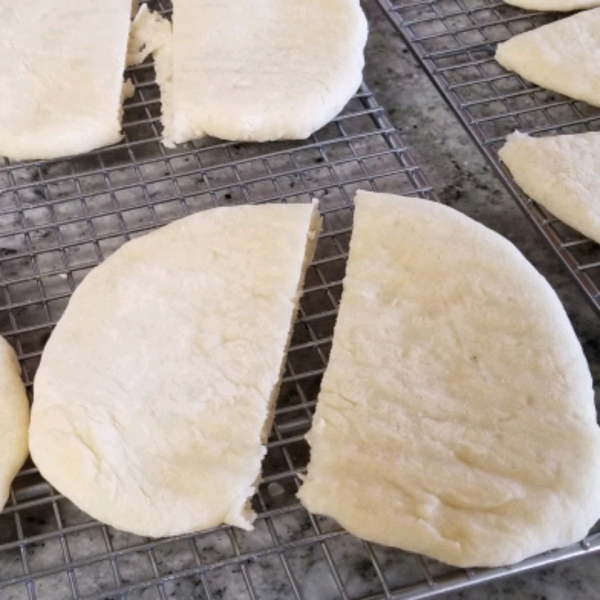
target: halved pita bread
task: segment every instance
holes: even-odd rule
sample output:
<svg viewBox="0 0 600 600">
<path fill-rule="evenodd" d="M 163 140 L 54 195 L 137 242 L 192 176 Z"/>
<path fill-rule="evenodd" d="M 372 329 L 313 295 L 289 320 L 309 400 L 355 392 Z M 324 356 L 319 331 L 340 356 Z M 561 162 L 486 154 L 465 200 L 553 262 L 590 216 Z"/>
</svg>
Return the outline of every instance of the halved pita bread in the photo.
<svg viewBox="0 0 600 600">
<path fill-rule="evenodd" d="M 132 0 L 77 0 L 47 0 L 42 3 L 32 0 L 0 0 L 0 54 L 2 58 L 0 65 L 0 155 L 15 159 L 46 159 L 80 153 L 118 142 L 121 138 L 123 78 L 130 23 Z"/>
<path fill-rule="evenodd" d="M 568 225 L 592 239 L 600 244 L 600 132 L 594 132 L 571 135 L 562 135 L 538 138 L 515 132 L 507 137 L 507 142 L 499 152 L 499 156 L 506 165 L 517 183 L 528 196 L 546 208 L 554 215 Z"/>
<path fill-rule="evenodd" d="M 163 114 L 165 145 L 171 145 L 207 135 L 229 140 L 256 141 L 306 138 L 338 114 L 357 90 L 362 80 L 363 52 L 367 36 L 367 23 L 358 0 L 257 0 L 250 2 L 199 0 L 174 0 L 172 58 L 167 51 L 154 57 L 161 73 L 172 71 L 172 79 L 167 75 L 162 76 L 161 96 L 173 102 L 173 109 Z"/>
<path fill-rule="evenodd" d="M 505 68 L 514 71 L 524 78 L 544 88 L 555 91 L 575 99 L 582 100 L 596 106 L 600 106 L 600 7 L 592 10 L 582 12 L 516 36 L 506 42 L 498 45 L 495 58 Z"/>
<path fill-rule="evenodd" d="M 309 439 L 312 458 L 299 497 L 309 510 L 335 518 L 350 532 L 369 540 L 422 553 L 457 566 L 492 566 L 510 564 L 531 555 L 580 540 L 600 516 L 600 430 L 597 426 L 591 375 L 577 338 L 555 292 L 511 243 L 490 230 L 448 207 L 425 200 L 358 192 L 348 268 L 332 349 Z"/>
<path fill-rule="evenodd" d="M 587 9 L 600 6 L 600 0 L 504 0 L 508 4 L 529 10 L 540 11 L 567 12 L 578 10 Z"/>
<path fill-rule="evenodd" d="M 87 276 L 79 286 L 45 348 L 35 381 L 30 440 L 31 456 L 45 478 L 83 510 L 105 523 L 145 536 L 167 536 L 227 524 L 250 529 L 255 515 L 248 504 L 258 480 L 295 310 L 304 275 L 315 246 L 320 223 L 315 204 L 223 207 L 195 214 L 126 244 Z"/>
<path fill-rule="evenodd" d="M 10 485 L 27 457 L 28 453 L 28 444 L 27 440 L 29 423 L 29 405 L 24 385 L 21 379 L 21 369 L 16 355 L 13 349 L 4 339 L 0 337 L 0 512 L 4 506 L 9 495 Z"/>
</svg>

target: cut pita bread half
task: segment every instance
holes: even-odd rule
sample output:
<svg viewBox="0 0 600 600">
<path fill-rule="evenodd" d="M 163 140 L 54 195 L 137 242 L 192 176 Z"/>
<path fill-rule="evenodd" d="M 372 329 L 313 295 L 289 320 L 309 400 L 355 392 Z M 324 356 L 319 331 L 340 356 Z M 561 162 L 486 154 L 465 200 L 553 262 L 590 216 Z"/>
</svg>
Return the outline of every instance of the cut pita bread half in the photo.
<svg viewBox="0 0 600 600">
<path fill-rule="evenodd" d="M 600 244 L 600 132 L 534 138 L 516 131 L 507 137 L 507 141 L 498 154 L 510 171 L 515 181 L 527 195 L 545 208 L 563 222 L 596 242 Z"/>
<path fill-rule="evenodd" d="M 581 12 L 516 36 L 509 40 L 498 45 L 495 58 L 503 67 L 516 73 L 539 86 L 600 107 L 600 7 L 590 10 Z"/>
<path fill-rule="evenodd" d="M 591 375 L 582 349 L 558 297 L 546 281 L 509 241 L 451 208 L 422 199 L 358 192 L 347 273 L 329 362 L 318 399 L 313 425 L 308 435 L 312 456 L 299 498 L 310 511 L 332 517 L 353 534 L 372 541 L 421 553 L 460 567 L 506 565 L 544 551 L 581 540 L 600 516 L 600 430 L 597 424 Z"/>
<path fill-rule="evenodd" d="M 157 537 L 186 533 L 227 524 L 250 530 L 255 516 L 249 501 L 258 482 L 297 305 L 321 224 L 316 204 L 220 207 L 192 215 L 124 245 L 85 278 L 73 295 L 66 310 L 47 343 L 35 378 L 30 441 L 31 456 L 44 477 L 80 508 L 102 522 L 136 534 Z"/>
<path fill-rule="evenodd" d="M 174 0 L 172 42 L 164 39 L 158 44 L 152 43 L 162 98 L 167 100 L 167 110 L 163 111 L 164 143 L 168 146 L 209 135 L 220 139 L 258 142 L 286 139 L 304 139 L 326 124 L 340 112 L 361 84 L 368 24 L 358 0 L 257 0 L 250 2 L 199 0 Z"/>
</svg>

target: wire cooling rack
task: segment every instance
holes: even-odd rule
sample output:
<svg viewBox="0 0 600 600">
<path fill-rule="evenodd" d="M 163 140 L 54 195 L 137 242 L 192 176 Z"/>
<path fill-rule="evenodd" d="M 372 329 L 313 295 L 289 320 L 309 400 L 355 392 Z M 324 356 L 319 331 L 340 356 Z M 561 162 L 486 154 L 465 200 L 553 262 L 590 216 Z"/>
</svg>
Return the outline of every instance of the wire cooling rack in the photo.
<svg viewBox="0 0 600 600">
<path fill-rule="evenodd" d="M 346 597 L 353 586 L 362 595 L 388 593 L 384 573 L 414 559 L 359 543 L 328 521 L 308 515 L 297 502 L 298 472 L 305 468 L 309 454 L 303 437 L 308 429 L 322 372 L 328 355 L 347 254 L 352 218 L 352 197 L 358 188 L 427 196 L 431 190 L 368 89 L 364 85 L 339 117 L 305 142 L 241 145 L 208 139 L 168 150 L 160 144 L 159 117 L 160 104 L 152 67 L 146 63 L 130 71 L 137 88 L 136 96 L 126 104 L 124 127 L 126 140 L 117 146 L 66 160 L 0 164 L 0 331 L 19 352 L 26 383 L 30 389 L 43 346 L 77 284 L 94 267 L 127 240 L 187 214 L 215 206 L 278 201 L 299 202 L 318 196 L 325 223 L 314 261 L 309 269 L 264 468 L 264 477 L 254 501 L 259 516 L 255 531 L 250 534 L 227 527 L 192 535 L 154 541 L 127 534 L 96 523 L 52 489 L 29 463 L 17 477 L 8 506 L 0 515 L 0 599 L 199 598 L 299 598 Z"/>
<path fill-rule="evenodd" d="M 503 69 L 494 59 L 496 45 L 515 35 L 553 21 L 558 15 L 518 9 L 498 0 L 377 0 L 392 23 L 523 211 L 568 269 L 595 309 L 600 312 L 600 246 L 563 224 L 523 194 L 499 159 L 497 152 L 504 142 L 506 135 L 516 130 L 543 135 L 600 131 L 600 110 L 538 87 Z"/>
<path fill-rule="evenodd" d="M 299 202 L 318 196 L 325 223 L 314 261 L 309 270 L 263 470 L 264 478 L 253 501 L 259 515 L 252 533 L 224 527 L 191 535 L 152 540 L 120 532 L 90 519 L 44 481 L 30 462 L 17 476 L 7 507 L 0 514 L 0 600 L 80 600 L 255 599 L 421 598 L 550 563 L 599 548 L 600 539 L 592 535 L 582 544 L 538 557 L 511 569 L 463 571 L 411 554 L 362 542 L 344 532 L 333 521 L 308 514 L 294 497 L 309 454 L 303 435 L 308 430 L 319 384 L 327 360 L 344 271 L 351 228 L 352 196 L 358 188 L 430 197 L 430 187 L 369 90 L 364 85 L 339 117 L 305 142 L 243 145 L 207 139 L 167 150 L 160 144 L 159 99 L 150 63 L 130 70 L 138 92 L 126 105 L 123 144 L 66 160 L 25 163 L 0 162 L 0 331 L 17 350 L 30 391 L 42 348 L 77 284 L 94 267 L 126 241 L 186 214 L 220 205 L 282 201 Z"/>
</svg>

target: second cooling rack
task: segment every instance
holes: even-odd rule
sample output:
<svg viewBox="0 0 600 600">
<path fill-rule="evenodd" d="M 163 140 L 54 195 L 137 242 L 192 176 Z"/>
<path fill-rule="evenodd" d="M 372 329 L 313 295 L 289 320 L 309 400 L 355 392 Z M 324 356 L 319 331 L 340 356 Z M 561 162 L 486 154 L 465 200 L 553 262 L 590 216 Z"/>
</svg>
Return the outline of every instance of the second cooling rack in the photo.
<svg viewBox="0 0 600 600">
<path fill-rule="evenodd" d="M 518 34 L 546 24 L 559 17 L 555 14 L 526 11 L 497 0 L 377 0 L 391 22 L 525 214 L 569 271 L 596 311 L 600 313 L 600 246 L 559 221 L 523 194 L 499 159 L 498 152 L 508 134 L 516 130 L 533 134 L 566 134 L 600 130 L 600 110 L 530 84 L 515 74 L 505 70 L 494 59 L 496 45 Z"/>
</svg>

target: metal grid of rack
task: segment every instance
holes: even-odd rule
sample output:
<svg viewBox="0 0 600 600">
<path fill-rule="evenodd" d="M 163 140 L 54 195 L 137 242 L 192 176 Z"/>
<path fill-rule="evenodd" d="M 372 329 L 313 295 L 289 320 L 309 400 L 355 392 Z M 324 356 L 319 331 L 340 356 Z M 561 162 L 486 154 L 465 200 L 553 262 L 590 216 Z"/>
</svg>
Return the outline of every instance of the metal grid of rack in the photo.
<svg viewBox="0 0 600 600">
<path fill-rule="evenodd" d="M 523 211 L 570 272 L 595 309 L 600 312 L 600 246 L 571 229 L 523 194 L 499 159 L 497 152 L 504 142 L 506 135 L 517 129 L 535 135 L 600 131 L 600 110 L 530 84 L 515 74 L 504 70 L 493 58 L 497 44 L 525 31 L 541 26 L 556 19 L 556 14 L 527 11 L 506 4 L 500 0 L 377 0 L 392 23 Z"/>
<path fill-rule="evenodd" d="M 305 142 L 262 144 L 234 144 L 205 139 L 169 150 L 160 145 L 159 98 L 151 63 L 131 69 L 137 95 L 125 104 L 124 141 L 120 145 L 69 159 L 26 163 L 0 162 L 0 332 L 17 349 L 29 390 L 43 346 L 75 287 L 92 268 L 127 241 L 174 219 L 215 206 L 265 202 L 299 202 L 318 196 L 325 223 L 314 261 L 309 270 L 263 470 L 264 476 L 253 503 L 258 515 L 255 531 L 248 533 L 228 527 L 155 541 L 112 529 L 91 519 L 48 485 L 29 462 L 17 477 L 7 506 L 0 514 L 0 600 L 59 598 L 149 600 L 175 598 L 227 599 L 424 598 L 571 557 L 600 548 L 600 539 L 592 535 L 582 544 L 538 557 L 510 569 L 463 571 L 424 558 L 356 540 L 330 520 L 308 514 L 294 497 L 309 455 L 304 436 L 309 427 L 320 379 L 327 360 L 345 266 L 352 221 L 352 195 L 359 188 L 431 197 L 430 187 L 369 90 L 364 85 L 339 117 Z"/>
</svg>

